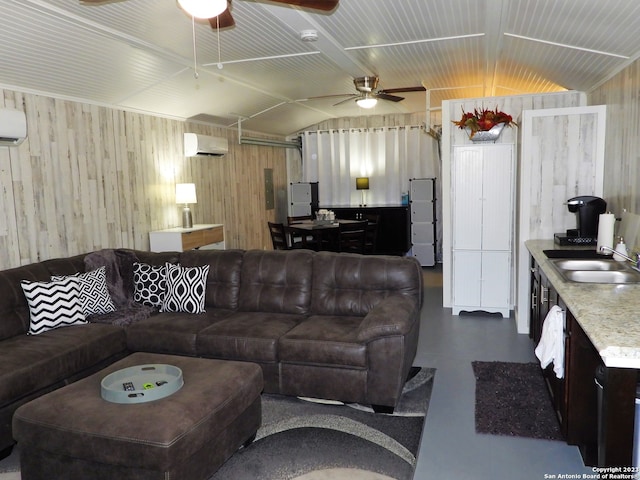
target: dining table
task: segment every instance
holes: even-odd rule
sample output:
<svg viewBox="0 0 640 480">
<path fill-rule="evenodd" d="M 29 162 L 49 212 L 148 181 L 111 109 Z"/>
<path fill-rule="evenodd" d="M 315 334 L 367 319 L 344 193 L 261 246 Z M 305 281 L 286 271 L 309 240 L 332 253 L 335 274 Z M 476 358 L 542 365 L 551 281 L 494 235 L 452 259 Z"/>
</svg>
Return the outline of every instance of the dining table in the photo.
<svg viewBox="0 0 640 480">
<path fill-rule="evenodd" d="M 339 251 L 339 232 L 340 224 L 345 224 L 362 222 L 364 220 L 338 219 L 331 221 L 306 220 L 293 222 L 286 227 L 292 235 L 301 237 L 300 241 L 303 248 L 308 248 L 318 250 L 335 251 Z"/>
</svg>

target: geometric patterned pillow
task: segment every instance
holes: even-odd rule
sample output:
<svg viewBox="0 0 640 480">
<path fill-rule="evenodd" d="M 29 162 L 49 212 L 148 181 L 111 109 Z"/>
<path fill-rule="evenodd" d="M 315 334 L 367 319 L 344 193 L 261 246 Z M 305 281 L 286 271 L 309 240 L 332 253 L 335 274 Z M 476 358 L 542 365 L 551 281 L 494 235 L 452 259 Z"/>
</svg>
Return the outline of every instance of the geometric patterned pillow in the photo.
<svg viewBox="0 0 640 480">
<path fill-rule="evenodd" d="M 59 281 L 49 282 L 35 282 L 23 280 L 21 286 L 28 303 L 30 312 L 30 323 L 28 335 L 36 335 L 55 328 L 78 324 L 87 324 L 80 302 L 79 295 L 80 290 L 79 279 L 70 277 Z"/>
<path fill-rule="evenodd" d="M 190 267 L 184 267 L 167 263 L 165 263 L 167 287 L 167 291 L 160 312 L 169 312 L 205 313 L 205 306 L 206 281 L 209 269 L 209 265 Z"/>
<path fill-rule="evenodd" d="M 143 263 L 133 263 L 134 273 L 134 302 L 153 307 L 161 307 L 167 290 L 166 273 L 166 266 L 154 266 Z"/>
<path fill-rule="evenodd" d="M 116 310 L 113 302 L 108 291 L 106 280 L 106 266 L 101 267 L 86 273 L 79 273 L 65 277 L 66 276 L 52 276 L 51 280 L 55 281 L 70 277 L 78 279 L 80 284 L 80 301 L 85 316 L 96 314 L 103 314 L 113 312 Z"/>
</svg>

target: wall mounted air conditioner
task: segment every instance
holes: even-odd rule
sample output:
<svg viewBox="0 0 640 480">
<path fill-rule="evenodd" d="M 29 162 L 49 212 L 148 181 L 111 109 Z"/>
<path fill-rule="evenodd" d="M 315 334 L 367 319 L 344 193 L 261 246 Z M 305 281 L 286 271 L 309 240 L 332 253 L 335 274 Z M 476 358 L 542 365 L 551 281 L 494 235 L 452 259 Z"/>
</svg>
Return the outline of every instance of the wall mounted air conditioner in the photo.
<svg viewBox="0 0 640 480">
<path fill-rule="evenodd" d="M 228 140 L 225 138 L 208 136 L 192 133 L 184 133 L 184 142 L 185 156 L 189 157 L 198 156 L 221 156 L 228 153 Z"/>
<path fill-rule="evenodd" d="M 14 109 L 0 108 L 0 146 L 16 146 L 22 143 L 25 139 L 27 135 L 27 126 L 25 113 L 23 111 Z"/>
</svg>

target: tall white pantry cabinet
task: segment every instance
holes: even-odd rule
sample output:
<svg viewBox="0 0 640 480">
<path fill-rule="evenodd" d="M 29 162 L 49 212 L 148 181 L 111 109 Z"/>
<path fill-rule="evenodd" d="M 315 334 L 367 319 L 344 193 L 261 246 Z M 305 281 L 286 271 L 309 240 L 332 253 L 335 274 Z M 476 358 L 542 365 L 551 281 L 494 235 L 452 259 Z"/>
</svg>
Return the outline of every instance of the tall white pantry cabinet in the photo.
<svg viewBox="0 0 640 480">
<path fill-rule="evenodd" d="M 452 278 L 452 314 L 457 315 L 462 311 L 484 311 L 509 316 L 511 297 L 513 234 L 515 166 L 514 146 L 510 144 L 476 144 L 461 146 L 454 146 L 451 177 L 452 195 L 451 209 L 452 213 L 452 257 L 453 261 Z"/>
</svg>

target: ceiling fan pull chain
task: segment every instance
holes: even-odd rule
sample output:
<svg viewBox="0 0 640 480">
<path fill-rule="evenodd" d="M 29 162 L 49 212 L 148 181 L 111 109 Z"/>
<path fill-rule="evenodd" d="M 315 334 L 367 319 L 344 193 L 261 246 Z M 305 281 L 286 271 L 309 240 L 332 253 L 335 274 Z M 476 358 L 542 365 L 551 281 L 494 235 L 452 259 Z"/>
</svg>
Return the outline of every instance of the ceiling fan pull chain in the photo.
<svg viewBox="0 0 640 480">
<path fill-rule="evenodd" d="M 194 67 L 194 78 L 198 80 L 199 76 L 197 68 L 197 59 L 196 44 L 195 23 L 195 17 L 192 16 L 192 41 L 193 45 Z"/>
<path fill-rule="evenodd" d="M 222 68 L 223 70 L 223 65 L 221 61 L 221 53 L 220 32 L 220 20 L 219 15 L 217 18 L 216 16 L 217 26 L 217 41 L 218 57 L 218 61 L 217 68 L 221 70 Z"/>
</svg>

